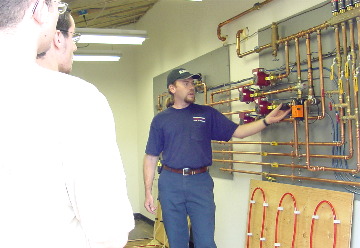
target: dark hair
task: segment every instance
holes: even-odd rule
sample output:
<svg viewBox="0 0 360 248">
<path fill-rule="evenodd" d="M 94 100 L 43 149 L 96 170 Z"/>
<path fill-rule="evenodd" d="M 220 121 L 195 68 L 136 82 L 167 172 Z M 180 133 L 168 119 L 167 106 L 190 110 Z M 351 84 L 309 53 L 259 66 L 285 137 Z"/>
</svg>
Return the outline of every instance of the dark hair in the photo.
<svg viewBox="0 0 360 248">
<path fill-rule="evenodd" d="M 0 24 L 0 29 L 11 28 L 16 26 L 24 17 L 25 13 L 32 4 L 33 0 L 1 0 L 0 11 L 0 17 L 1 15 Z M 51 0 L 45 0 L 45 3 L 49 6 L 51 6 L 52 2 Z"/>
<path fill-rule="evenodd" d="M 165 101 L 165 106 L 168 108 L 174 105 L 174 95 L 170 90 L 168 87 L 168 92 L 170 96 L 171 97 L 168 97 Z M 176 86 L 176 81 L 170 84 L 168 85 L 172 85 Z"/>
<path fill-rule="evenodd" d="M 69 35 L 67 31 L 70 29 L 71 23 L 71 10 L 69 9 L 67 9 L 66 12 L 60 15 L 57 23 L 56 29 L 61 31 L 65 37 L 69 37 L 67 36 Z"/>
<path fill-rule="evenodd" d="M 0 7 L 0 17 L 1 15 L 0 24 L 0 29 L 13 27 L 20 22 L 23 18 L 27 9 L 30 7 L 32 1 L 28 0 L 2 0 Z"/>
</svg>

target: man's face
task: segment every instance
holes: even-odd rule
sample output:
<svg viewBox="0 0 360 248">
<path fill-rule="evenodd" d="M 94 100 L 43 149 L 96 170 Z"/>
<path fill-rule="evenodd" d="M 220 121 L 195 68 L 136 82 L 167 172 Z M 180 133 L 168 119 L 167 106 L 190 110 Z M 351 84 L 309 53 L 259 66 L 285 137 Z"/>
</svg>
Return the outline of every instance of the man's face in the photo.
<svg viewBox="0 0 360 248">
<path fill-rule="evenodd" d="M 43 19 L 41 35 L 39 41 L 38 49 L 37 54 L 39 54 L 45 52 L 50 49 L 51 43 L 54 37 L 56 30 L 56 26 L 59 15 L 58 8 L 58 1 L 51 0 L 50 4 L 46 4 L 44 0 L 38 0 L 43 3 L 47 8 L 43 8 L 42 8 L 36 11 L 41 11 L 45 12 L 46 10 L 47 9 L 47 13 L 43 13 L 44 17 Z"/>
<path fill-rule="evenodd" d="M 187 78 L 189 79 L 181 79 L 177 80 L 175 86 L 174 97 L 175 101 L 177 101 L 187 103 L 191 103 L 195 102 L 195 93 L 194 80 L 191 78 Z"/>
<path fill-rule="evenodd" d="M 73 55 L 74 53 L 77 49 L 76 43 L 74 42 L 72 38 L 75 31 L 75 23 L 73 17 L 70 18 L 71 22 L 71 25 L 67 33 L 67 37 L 63 35 L 65 34 L 60 34 L 64 36 L 64 45 L 61 49 L 60 54 L 61 59 L 59 62 L 59 71 L 65 73 L 69 74 L 70 73 L 72 69 L 73 59 Z"/>
</svg>

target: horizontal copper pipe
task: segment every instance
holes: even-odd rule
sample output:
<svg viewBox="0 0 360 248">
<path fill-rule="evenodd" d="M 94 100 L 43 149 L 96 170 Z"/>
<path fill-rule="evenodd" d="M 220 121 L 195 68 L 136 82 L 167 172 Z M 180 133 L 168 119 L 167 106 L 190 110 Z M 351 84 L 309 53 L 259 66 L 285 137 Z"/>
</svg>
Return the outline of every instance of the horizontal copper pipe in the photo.
<svg viewBox="0 0 360 248">
<path fill-rule="evenodd" d="M 290 168 L 303 169 L 308 169 L 308 166 L 304 165 L 291 164 L 271 163 L 265 162 L 245 161 L 235 160 L 215 159 L 213 159 L 213 162 L 233 163 L 246 164 L 258 165 L 265 166 L 270 166 L 275 168 L 278 167 Z M 356 170 L 348 169 L 335 168 L 331 167 L 319 166 L 312 166 L 316 169 L 313 171 L 323 171 L 342 172 L 354 174 L 356 173 Z"/>
<path fill-rule="evenodd" d="M 260 93 L 261 96 L 265 96 L 275 94 L 286 92 L 297 90 L 297 87 L 295 86 L 291 86 L 293 87 L 289 87 L 284 89 L 275 90 L 262 93 Z"/>
<path fill-rule="evenodd" d="M 250 113 L 255 111 L 254 108 L 253 110 L 249 110 L 241 111 L 227 112 L 221 114 L 225 115 L 230 115 L 244 113 Z"/>
<path fill-rule="evenodd" d="M 252 155 L 271 156 L 279 156 L 298 157 L 306 157 L 306 154 L 302 154 L 295 156 L 295 153 L 284 153 L 264 152 L 258 152 L 238 151 L 226 151 L 228 150 L 220 151 L 214 150 L 211 152 L 216 153 L 235 154 L 243 154 Z M 319 158 L 339 159 L 343 159 L 348 160 L 352 158 L 352 156 L 344 155 L 335 155 L 317 154 L 310 154 L 310 157 Z"/>
<path fill-rule="evenodd" d="M 273 141 L 269 142 L 261 141 L 226 141 L 228 142 L 222 141 L 212 141 L 212 143 L 227 144 L 253 144 L 272 145 L 276 146 L 279 145 L 288 145 L 292 146 L 296 143 L 292 142 L 281 142 Z M 340 142 L 309 142 L 309 145 L 316 146 L 339 146 L 344 145 Z M 298 145 L 305 145 L 305 142 L 298 142 Z"/>
<path fill-rule="evenodd" d="M 216 153 L 234 154 L 240 154 L 253 155 L 270 156 L 292 156 L 293 158 L 293 154 L 289 153 L 281 153 L 263 152 L 258 152 L 240 151 L 220 151 L 214 150 L 211 152 Z"/>
<path fill-rule="evenodd" d="M 294 180 L 299 180 L 314 181 L 328 183 L 346 185 L 356 186 L 358 187 L 360 186 L 360 182 L 343 181 L 339 180 L 335 180 L 318 178 L 305 177 L 292 175 L 275 174 L 271 173 L 257 172 L 253 171 L 239 170 L 223 168 L 220 168 L 221 171 L 234 172 L 248 174 L 260 175 L 266 177 L 275 177 L 288 178 Z"/>
<path fill-rule="evenodd" d="M 360 8 L 355 8 L 355 9 L 347 11 L 346 14 L 336 16 L 332 18 L 328 21 L 324 23 L 306 30 L 301 31 L 297 33 L 281 39 L 277 42 L 278 45 L 289 41 L 294 40 L 297 38 L 304 37 L 308 34 L 310 34 L 316 32 L 316 31 L 325 29 L 329 27 L 337 24 L 357 17 L 360 16 Z M 257 52 L 257 53 L 265 49 L 272 47 L 271 43 L 264 45 L 260 47 L 241 54 L 240 51 L 240 38 L 235 41 L 237 42 L 237 46 L 239 46 L 239 53 L 237 53 L 238 57 L 241 58 L 243 57 L 251 54 Z M 329 3 L 325 3 L 324 5 L 328 4 Z"/>
<path fill-rule="evenodd" d="M 221 34 L 221 28 L 226 25 L 249 13 L 255 10 L 259 10 L 262 6 L 274 0 L 265 0 L 265 1 L 261 3 L 257 3 L 251 8 L 229 19 L 219 24 L 217 28 L 217 35 L 219 39 L 219 40 L 224 41 L 226 40 L 226 37 L 223 37 Z"/>
<path fill-rule="evenodd" d="M 249 86 L 255 84 L 252 82 L 250 83 L 244 84 L 237 86 L 236 86 L 229 88 L 225 89 L 212 92 L 211 95 L 219 94 L 222 93 L 229 92 L 229 91 L 241 88 L 245 86 Z"/>
<path fill-rule="evenodd" d="M 216 102 L 213 102 L 206 105 L 211 106 L 212 106 L 221 104 L 228 103 L 236 101 L 238 101 L 241 99 L 239 98 L 233 98 L 235 99 L 224 100 Z"/>
</svg>

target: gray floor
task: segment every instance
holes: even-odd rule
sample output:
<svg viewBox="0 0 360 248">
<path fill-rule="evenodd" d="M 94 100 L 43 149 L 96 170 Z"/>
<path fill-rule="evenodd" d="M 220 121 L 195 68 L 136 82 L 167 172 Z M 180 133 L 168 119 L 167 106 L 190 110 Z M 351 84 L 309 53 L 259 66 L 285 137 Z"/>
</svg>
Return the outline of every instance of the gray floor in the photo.
<svg viewBox="0 0 360 248">
<path fill-rule="evenodd" d="M 141 218 L 135 218 L 135 228 L 130 232 L 129 236 L 129 240 L 144 239 L 149 238 L 153 238 L 153 224 L 152 226 L 149 222 L 145 221 Z"/>
</svg>

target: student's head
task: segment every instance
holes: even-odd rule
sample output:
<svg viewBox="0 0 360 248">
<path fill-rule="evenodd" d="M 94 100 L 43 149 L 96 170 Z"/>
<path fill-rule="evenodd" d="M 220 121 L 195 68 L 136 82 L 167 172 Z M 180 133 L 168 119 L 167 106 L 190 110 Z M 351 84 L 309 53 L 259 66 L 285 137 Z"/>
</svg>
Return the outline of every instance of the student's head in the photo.
<svg viewBox="0 0 360 248">
<path fill-rule="evenodd" d="M 59 72 L 70 73 L 72 69 L 73 58 L 73 54 L 77 49 L 76 41 L 75 40 L 79 34 L 75 33 L 75 24 L 74 20 L 69 11 L 68 11 L 63 14 L 59 16 L 59 19 L 56 26 L 57 32 L 55 38 L 61 39 L 63 36 L 62 43 L 54 41 L 54 44 L 60 46 L 59 49 Z"/>
<path fill-rule="evenodd" d="M 177 69 L 175 69 L 169 73 L 168 77 L 167 78 L 167 83 L 168 91 L 171 96 L 171 100 L 165 104 L 169 107 L 174 104 L 175 101 L 178 101 L 183 102 L 189 104 L 195 102 L 195 94 L 194 79 L 200 79 L 200 75 L 198 74 L 192 74 L 185 69 L 181 68 Z"/>
<path fill-rule="evenodd" d="M 51 48 L 47 51 L 38 55 L 38 60 L 37 60 L 40 65 L 49 69 L 59 71 L 65 73 L 70 73 L 72 69 L 73 58 L 73 54 L 77 49 L 76 42 L 76 38 L 78 38 L 80 34 L 75 33 L 75 23 L 73 18 L 70 13 L 70 9 L 63 14 L 59 15 L 59 17 L 56 28 L 57 30 L 51 45 Z"/>
</svg>

